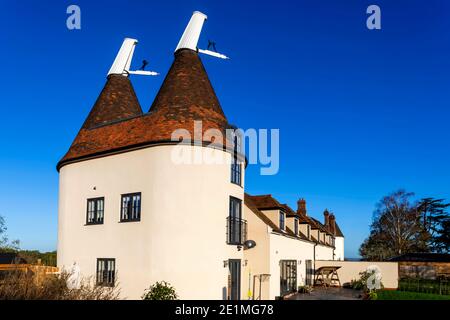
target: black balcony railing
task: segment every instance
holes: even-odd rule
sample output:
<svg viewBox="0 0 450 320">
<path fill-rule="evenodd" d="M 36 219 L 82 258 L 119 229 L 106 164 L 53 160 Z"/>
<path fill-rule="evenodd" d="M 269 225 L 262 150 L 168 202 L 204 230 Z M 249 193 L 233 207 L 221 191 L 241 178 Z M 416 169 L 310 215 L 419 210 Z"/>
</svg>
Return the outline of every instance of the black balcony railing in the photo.
<svg viewBox="0 0 450 320">
<path fill-rule="evenodd" d="M 247 221 L 239 218 L 233 217 L 228 217 L 227 220 L 227 229 L 226 227 L 227 233 L 226 231 L 227 237 L 227 244 L 234 245 L 243 245 L 244 243 L 247 239 Z"/>
</svg>

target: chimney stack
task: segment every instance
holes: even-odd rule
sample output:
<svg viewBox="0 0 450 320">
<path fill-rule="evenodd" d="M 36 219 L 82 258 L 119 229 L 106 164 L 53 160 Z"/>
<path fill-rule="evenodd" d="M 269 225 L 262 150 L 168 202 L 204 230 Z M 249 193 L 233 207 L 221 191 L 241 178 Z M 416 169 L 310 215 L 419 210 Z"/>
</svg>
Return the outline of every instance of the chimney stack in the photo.
<svg viewBox="0 0 450 320">
<path fill-rule="evenodd" d="M 298 205 L 297 209 L 297 213 L 300 215 L 307 215 L 306 208 L 306 201 L 302 198 L 298 200 L 297 205 Z"/>
<path fill-rule="evenodd" d="M 336 233 L 336 229 L 335 218 L 334 214 L 331 214 L 329 217 L 329 222 L 330 224 L 329 228 L 332 234 L 335 235 Z"/>
<path fill-rule="evenodd" d="M 324 214 L 324 223 L 325 227 L 327 227 L 328 229 L 330 222 L 329 218 L 330 216 L 329 212 L 326 208 L 323 214 Z"/>
</svg>

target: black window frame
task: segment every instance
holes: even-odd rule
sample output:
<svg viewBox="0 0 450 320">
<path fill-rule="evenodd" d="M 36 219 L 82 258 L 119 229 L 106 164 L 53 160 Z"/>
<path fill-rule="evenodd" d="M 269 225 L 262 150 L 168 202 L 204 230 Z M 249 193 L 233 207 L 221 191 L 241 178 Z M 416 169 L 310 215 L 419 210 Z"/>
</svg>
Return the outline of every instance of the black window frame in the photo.
<svg viewBox="0 0 450 320">
<path fill-rule="evenodd" d="M 239 159 L 239 153 L 241 152 L 242 142 L 242 137 L 235 131 L 233 135 L 233 141 L 234 145 L 233 152 L 231 167 L 231 180 L 230 178 L 231 183 L 241 186 L 242 186 L 242 164 L 240 160 Z"/>
<path fill-rule="evenodd" d="M 242 186 L 242 164 L 237 157 L 233 157 L 233 159 L 231 165 L 231 183 L 235 184 L 239 186 Z"/>
<path fill-rule="evenodd" d="M 115 283 L 116 275 L 116 259 L 114 258 L 97 258 L 96 271 L 96 285 L 98 286 L 109 287 L 114 287 Z M 105 270 L 99 270 L 100 264 L 102 261 L 106 267 Z M 113 266 L 112 270 L 108 270 L 109 264 L 111 261 Z"/>
<path fill-rule="evenodd" d="M 141 220 L 142 206 L 142 193 L 140 192 L 137 192 L 133 193 L 121 194 L 120 215 L 120 222 L 138 222 Z M 128 214 L 128 218 L 124 219 L 124 198 L 126 197 L 130 197 L 130 200 L 127 206 L 127 212 L 133 212 L 133 197 L 135 196 L 139 196 L 139 204 L 138 208 L 137 217 L 132 217 L 132 215 Z"/>
<path fill-rule="evenodd" d="M 297 288 L 298 273 L 297 268 L 297 260 L 280 260 L 280 296 L 284 296 L 290 293 L 296 292 Z"/>
<path fill-rule="evenodd" d="M 229 199 L 229 214 L 227 218 L 227 229 L 226 233 L 227 237 L 227 244 L 234 245 L 242 245 L 247 239 L 247 224 L 246 220 L 242 219 L 242 200 L 236 197 L 230 196 Z M 238 212 L 236 214 L 233 210 L 234 208 L 238 208 Z M 235 204 L 233 207 L 233 203 Z"/>
<path fill-rule="evenodd" d="M 279 225 L 281 230 L 285 231 L 286 229 L 286 214 L 282 211 L 280 209 L 279 220 Z M 283 216 L 283 220 L 282 218 Z"/>
<path fill-rule="evenodd" d="M 294 231 L 296 236 L 300 235 L 299 234 L 299 220 L 298 218 L 294 218 Z"/>
<path fill-rule="evenodd" d="M 94 198 L 91 198 L 87 199 L 86 206 L 87 204 L 86 211 L 86 225 L 97 225 L 104 224 L 105 208 L 105 198 L 103 197 L 98 197 Z M 90 209 L 90 205 L 89 205 L 92 201 L 94 204 L 94 210 L 93 212 L 95 221 L 89 221 L 91 211 Z M 98 219 L 99 212 L 98 207 L 98 201 L 102 201 L 103 205 L 102 210 L 101 220 Z"/>
</svg>

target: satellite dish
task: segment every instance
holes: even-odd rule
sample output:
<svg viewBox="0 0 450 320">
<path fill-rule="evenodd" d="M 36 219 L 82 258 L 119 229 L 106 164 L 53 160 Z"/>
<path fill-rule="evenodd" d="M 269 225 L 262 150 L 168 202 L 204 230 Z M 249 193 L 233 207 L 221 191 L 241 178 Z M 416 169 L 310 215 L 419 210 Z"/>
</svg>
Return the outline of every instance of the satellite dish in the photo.
<svg viewBox="0 0 450 320">
<path fill-rule="evenodd" d="M 246 249 L 250 249 L 255 247 L 256 246 L 256 242 L 253 240 L 248 240 L 244 242 L 244 248 Z"/>
</svg>

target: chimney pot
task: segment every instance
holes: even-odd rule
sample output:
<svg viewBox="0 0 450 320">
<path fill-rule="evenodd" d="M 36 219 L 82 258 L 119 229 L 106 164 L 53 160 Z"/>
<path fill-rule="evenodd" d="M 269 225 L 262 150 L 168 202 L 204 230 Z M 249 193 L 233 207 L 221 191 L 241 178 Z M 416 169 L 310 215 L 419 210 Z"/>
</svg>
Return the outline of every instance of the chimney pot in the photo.
<svg viewBox="0 0 450 320">
<path fill-rule="evenodd" d="M 297 209 L 297 213 L 303 215 L 307 216 L 306 207 L 306 203 L 305 199 L 302 198 L 298 200 L 297 205 L 298 205 Z"/>
<path fill-rule="evenodd" d="M 335 218 L 334 214 L 331 214 L 329 218 L 330 226 L 330 230 L 333 235 L 337 234 L 336 233 L 336 229 Z"/>
<path fill-rule="evenodd" d="M 328 227 L 330 222 L 329 219 L 330 215 L 328 210 L 326 209 L 324 212 L 324 224 L 327 228 Z"/>
</svg>

